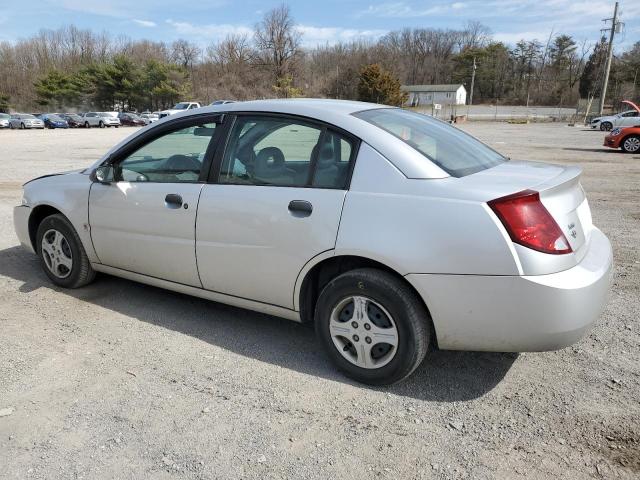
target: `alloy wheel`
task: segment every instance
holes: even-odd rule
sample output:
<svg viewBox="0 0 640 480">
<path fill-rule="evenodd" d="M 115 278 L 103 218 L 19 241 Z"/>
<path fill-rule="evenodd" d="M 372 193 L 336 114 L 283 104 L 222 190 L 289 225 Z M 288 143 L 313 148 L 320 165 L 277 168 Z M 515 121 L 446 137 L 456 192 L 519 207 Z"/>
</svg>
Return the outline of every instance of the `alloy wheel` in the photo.
<svg viewBox="0 0 640 480">
<path fill-rule="evenodd" d="M 632 137 L 626 138 L 623 144 L 625 151 L 633 153 L 637 152 L 640 148 L 640 137 L 634 137 L 636 136 Z"/>
</svg>

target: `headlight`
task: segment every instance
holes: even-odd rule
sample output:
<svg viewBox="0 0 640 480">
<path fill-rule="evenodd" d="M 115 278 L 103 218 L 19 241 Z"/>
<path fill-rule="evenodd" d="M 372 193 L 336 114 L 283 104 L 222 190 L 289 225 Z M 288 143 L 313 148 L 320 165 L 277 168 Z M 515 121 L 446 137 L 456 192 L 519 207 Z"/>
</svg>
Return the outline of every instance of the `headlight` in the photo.
<svg viewBox="0 0 640 480">
<path fill-rule="evenodd" d="M 621 132 L 621 128 L 614 128 L 611 132 L 610 136 L 616 136 L 620 134 Z"/>
<path fill-rule="evenodd" d="M 23 196 L 21 201 L 21 205 L 24 206 L 28 206 L 29 204 L 27 198 Z"/>
</svg>

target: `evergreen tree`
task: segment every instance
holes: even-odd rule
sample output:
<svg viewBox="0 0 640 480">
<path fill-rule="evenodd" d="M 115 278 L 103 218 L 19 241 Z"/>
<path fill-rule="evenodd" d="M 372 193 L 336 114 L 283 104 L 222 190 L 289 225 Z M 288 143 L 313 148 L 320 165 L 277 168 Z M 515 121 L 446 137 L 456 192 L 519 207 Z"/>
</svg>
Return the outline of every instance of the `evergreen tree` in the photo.
<svg viewBox="0 0 640 480">
<path fill-rule="evenodd" d="M 363 67 L 360 71 L 358 89 L 358 99 L 362 101 L 369 102 L 400 106 L 406 101 L 407 97 L 406 93 L 402 92 L 400 81 L 388 71 L 383 69 L 379 64 L 371 64 Z"/>
</svg>

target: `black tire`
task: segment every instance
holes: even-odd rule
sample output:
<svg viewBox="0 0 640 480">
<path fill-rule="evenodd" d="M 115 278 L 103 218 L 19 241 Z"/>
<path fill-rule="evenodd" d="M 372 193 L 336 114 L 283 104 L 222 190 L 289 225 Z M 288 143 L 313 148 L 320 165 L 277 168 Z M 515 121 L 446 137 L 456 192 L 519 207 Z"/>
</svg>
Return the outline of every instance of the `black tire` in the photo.
<svg viewBox="0 0 640 480">
<path fill-rule="evenodd" d="M 99 128 L 104 128 L 105 126 L 105 125 L 101 120 L 99 123 Z"/>
<path fill-rule="evenodd" d="M 608 131 L 612 130 L 613 125 L 609 122 L 602 122 L 600 125 L 600 130 L 603 131 Z"/>
<path fill-rule="evenodd" d="M 44 271 L 53 283 L 64 288 L 78 288 L 89 284 L 95 277 L 95 272 L 92 268 L 83 246 L 79 237 L 72 225 L 64 215 L 60 214 L 55 214 L 47 217 L 42 220 L 38 227 L 36 237 L 36 249 L 42 267 Z M 73 260 L 70 274 L 64 278 L 60 278 L 53 274 L 49 269 L 44 258 L 42 248 L 42 241 L 45 233 L 52 229 L 59 231 L 66 239 L 71 251 Z"/>
<path fill-rule="evenodd" d="M 26 128 L 24 123 L 21 123 L 20 128 L 20 129 L 24 129 Z"/>
<path fill-rule="evenodd" d="M 11 123 L 9 124 L 10 128 L 10 129 L 14 129 L 15 127 L 14 128 L 13 123 Z"/>
<path fill-rule="evenodd" d="M 640 135 L 631 135 L 624 138 L 620 143 L 622 151 L 626 153 L 640 153 L 640 148 L 636 145 L 640 145 Z"/>
<path fill-rule="evenodd" d="M 431 319 L 419 296 L 402 280 L 387 272 L 371 268 L 364 268 L 345 272 L 328 283 L 322 291 L 318 299 L 315 312 L 315 322 L 316 332 L 333 363 L 349 377 L 366 384 L 375 385 L 389 385 L 400 381 L 411 375 L 424 359 L 430 343 L 431 331 Z M 398 345 L 395 354 L 389 362 L 378 368 L 363 368 L 347 360 L 333 342 L 330 331 L 330 320 L 333 309 L 350 296 L 363 296 L 380 304 L 392 317 L 397 329 Z"/>
<path fill-rule="evenodd" d="M 89 129 L 90 127 L 90 125 L 88 121 L 86 121 L 84 125 L 85 128 Z"/>
</svg>

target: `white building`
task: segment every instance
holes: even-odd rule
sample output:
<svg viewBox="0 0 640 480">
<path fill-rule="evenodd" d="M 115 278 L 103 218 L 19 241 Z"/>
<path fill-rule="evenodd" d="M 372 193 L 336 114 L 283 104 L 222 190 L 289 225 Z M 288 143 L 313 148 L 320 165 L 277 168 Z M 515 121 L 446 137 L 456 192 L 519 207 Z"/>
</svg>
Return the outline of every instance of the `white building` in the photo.
<svg viewBox="0 0 640 480">
<path fill-rule="evenodd" d="M 455 84 L 451 85 L 403 85 L 400 89 L 408 94 L 407 106 L 422 106 L 435 104 L 448 105 L 465 105 L 467 94 L 465 87 L 461 84 Z"/>
</svg>

